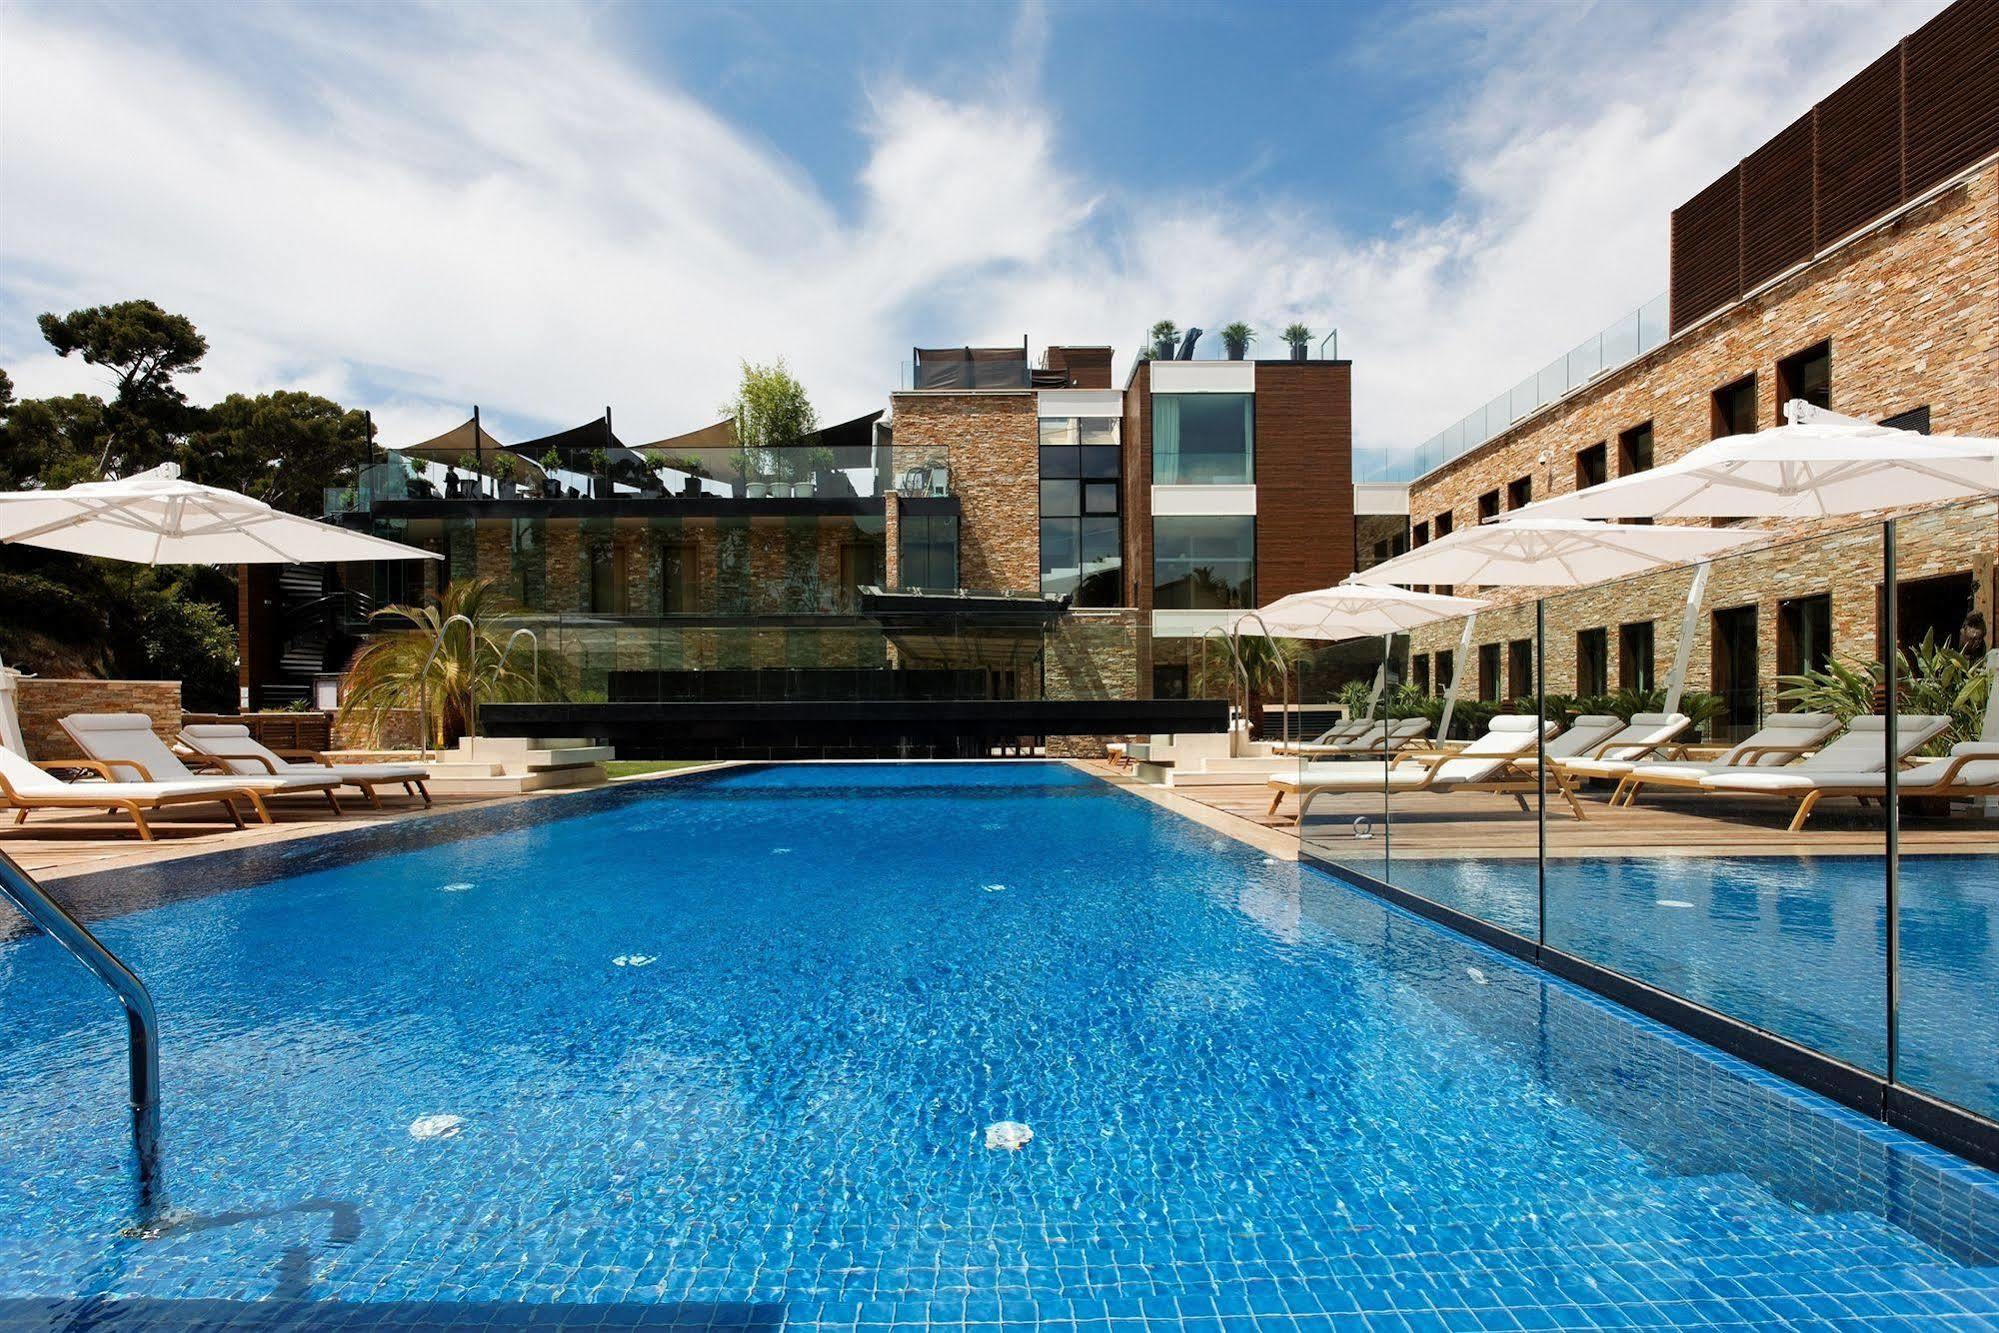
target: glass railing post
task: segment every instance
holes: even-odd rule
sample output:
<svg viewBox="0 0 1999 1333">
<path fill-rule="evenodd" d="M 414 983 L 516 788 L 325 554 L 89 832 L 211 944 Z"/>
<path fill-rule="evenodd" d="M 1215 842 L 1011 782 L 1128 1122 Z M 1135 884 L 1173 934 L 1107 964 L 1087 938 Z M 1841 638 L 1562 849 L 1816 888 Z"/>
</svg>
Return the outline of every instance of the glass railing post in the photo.
<svg viewBox="0 0 1999 1333">
<path fill-rule="evenodd" d="M 1890 1085 L 1898 1081 L 1900 984 L 1899 822 L 1899 721 L 1898 674 L 1900 658 L 1897 563 L 1897 520 L 1889 519 L 1882 525 L 1884 680 L 1886 692 L 1884 728 L 1886 757 L 1883 786 L 1885 801 L 1884 897 L 1885 909 L 1885 1076 Z"/>
</svg>

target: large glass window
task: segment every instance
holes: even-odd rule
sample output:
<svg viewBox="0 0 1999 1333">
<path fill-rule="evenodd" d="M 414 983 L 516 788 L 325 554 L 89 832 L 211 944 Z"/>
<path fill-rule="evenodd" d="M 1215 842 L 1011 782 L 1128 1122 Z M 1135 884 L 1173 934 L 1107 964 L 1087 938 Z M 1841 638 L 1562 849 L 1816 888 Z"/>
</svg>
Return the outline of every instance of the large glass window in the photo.
<svg viewBox="0 0 1999 1333">
<path fill-rule="evenodd" d="M 1168 516 L 1154 519 L 1154 601 L 1157 609 L 1228 609 L 1254 606 L 1255 522 L 1253 516 Z"/>
<path fill-rule="evenodd" d="M 1153 479 L 1156 484 L 1248 484 L 1254 481 L 1253 452 L 1253 394 L 1166 394 L 1153 397 Z"/>
<path fill-rule="evenodd" d="M 1078 607 L 1110 607 L 1124 604 L 1123 596 L 1119 422 L 1114 419 L 1045 418 L 1040 421 L 1040 579 L 1043 593 L 1070 596 Z"/>
<path fill-rule="evenodd" d="M 958 587 L 958 517 L 950 514 L 913 514 L 905 512 L 900 516 L 898 550 L 900 585 L 904 588 L 949 590 Z"/>
</svg>

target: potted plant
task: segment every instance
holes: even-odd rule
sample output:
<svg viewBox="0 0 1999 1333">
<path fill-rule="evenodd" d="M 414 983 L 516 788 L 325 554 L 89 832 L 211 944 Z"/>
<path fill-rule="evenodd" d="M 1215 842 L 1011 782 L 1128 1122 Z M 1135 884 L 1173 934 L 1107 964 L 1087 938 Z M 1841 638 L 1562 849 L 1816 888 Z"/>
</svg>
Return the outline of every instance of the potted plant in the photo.
<svg viewBox="0 0 1999 1333">
<path fill-rule="evenodd" d="M 1174 357 L 1179 337 L 1179 330 L 1177 324 L 1170 320 L 1161 320 L 1153 325 L 1150 332 L 1154 354 L 1157 359 L 1170 360 Z"/>
<path fill-rule="evenodd" d="M 1228 324 L 1219 332 L 1224 343 L 1228 361 L 1241 361 L 1247 359 L 1248 346 L 1255 335 L 1253 329 L 1244 322 L 1239 321 Z"/>
<path fill-rule="evenodd" d="M 490 470 L 498 485 L 499 492 L 502 498 L 511 499 L 519 498 L 520 491 L 515 479 L 517 471 L 517 464 L 513 455 L 502 452 L 495 456 Z"/>
<path fill-rule="evenodd" d="M 1302 323 L 1293 323 L 1286 327 L 1282 335 L 1285 341 L 1290 347 L 1293 362 L 1301 362 L 1308 359 L 1312 335 L 1310 328 Z"/>
<path fill-rule="evenodd" d="M 564 464 L 558 450 L 552 445 L 538 461 L 544 473 L 543 492 L 546 498 L 559 498 L 561 491 L 561 484 L 557 474 Z"/>
<path fill-rule="evenodd" d="M 591 449 L 587 456 L 587 462 L 591 476 L 591 493 L 594 497 L 601 498 L 609 497 L 613 492 L 611 480 L 608 474 L 609 460 L 608 454 L 602 447 Z"/>
</svg>

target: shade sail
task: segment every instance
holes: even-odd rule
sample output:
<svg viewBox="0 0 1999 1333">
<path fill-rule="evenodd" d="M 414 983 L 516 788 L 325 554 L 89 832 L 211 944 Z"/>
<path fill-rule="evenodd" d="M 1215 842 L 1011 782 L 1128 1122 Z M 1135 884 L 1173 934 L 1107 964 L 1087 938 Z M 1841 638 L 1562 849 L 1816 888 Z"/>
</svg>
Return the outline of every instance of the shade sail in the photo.
<svg viewBox="0 0 1999 1333">
<path fill-rule="evenodd" d="M 129 478 L 81 484 L 61 490 L 0 492 L 0 540 L 78 554 L 149 564 L 303 563 L 398 559 L 438 559 L 434 553 L 281 511 L 242 493 L 185 481 L 176 465 L 167 464 Z"/>
<path fill-rule="evenodd" d="M 1531 504 L 1516 512 L 1526 516 L 1600 519 L 1633 517 L 1670 518 L 1756 517 L 1807 518 L 1851 514 L 1918 504 L 1942 504 L 1999 491 L 1999 440 L 1923 435 L 1836 414 L 1794 399 L 1787 407 L 1788 424 L 1761 433 L 1724 437 L 1653 469 Z"/>
<path fill-rule="evenodd" d="M 1415 592 L 1404 588 L 1349 583 L 1283 597 L 1254 613 L 1244 613 L 1230 622 L 1229 631 L 1331 641 L 1401 633 L 1423 625 L 1473 614 L 1490 604 L 1484 600 Z"/>
<path fill-rule="evenodd" d="M 1458 531 L 1355 575 L 1357 581 L 1372 584 L 1431 584 L 1435 585 L 1583 587 L 1671 565 L 1705 561 L 1720 552 L 1763 539 L 1770 535 L 1758 530 L 1676 526 L 1622 526 L 1589 520 L 1537 517 L 1525 509 L 1505 520 Z"/>
</svg>

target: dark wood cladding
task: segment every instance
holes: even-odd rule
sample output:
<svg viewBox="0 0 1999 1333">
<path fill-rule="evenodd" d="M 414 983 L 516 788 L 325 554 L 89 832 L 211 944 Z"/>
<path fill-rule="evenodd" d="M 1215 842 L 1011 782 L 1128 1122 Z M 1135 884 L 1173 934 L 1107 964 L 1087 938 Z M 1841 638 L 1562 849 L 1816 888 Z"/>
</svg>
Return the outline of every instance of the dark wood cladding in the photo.
<svg viewBox="0 0 1999 1333">
<path fill-rule="evenodd" d="M 1153 611 L 1152 569 L 1151 452 L 1150 429 L 1151 418 L 1150 363 L 1140 363 L 1135 369 L 1123 398 L 1122 455 L 1125 577 L 1130 594 L 1130 604 L 1148 616 Z M 1141 674 L 1141 690 L 1150 697 L 1150 671 Z M 1149 627 L 1142 637 L 1149 646 Z"/>
<path fill-rule="evenodd" d="M 1999 150 L 1999 0 L 1959 0 L 1860 72 L 1672 214 L 1671 323 L 1675 331 L 1721 307 Z"/>
<path fill-rule="evenodd" d="M 1328 586 L 1354 572 L 1354 522 L 1352 471 L 1351 367 L 1347 362 L 1257 362 L 1256 369 L 1254 438 L 1257 497 L 1256 534 L 1256 601 L 1262 606 L 1283 595 Z"/>
<path fill-rule="evenodd" d="M 1905 126 L 1904 157 L 1909 193 L 1918 193 L 1999 149 L 1999 0 L 1960 0 L 1907 38 L 1904 43 Z"/>
<path fill-rule="evenodd" d="M 1086 389 L 1108 389 L 1113 387 L 1113 350 L 1108 347 L 1082 346 L 1050 346 L 1045 350 L 1044 363 L 1047 369 L 1066 373 L 1070 387 Z"/>
<path fill-rule="evenodd" d="M 1670 288 L 1670 321 L 1675 329 L 1735 298 L 1741 292 L 1740 237 L 1741 169 L 1739 164 L 1674 211 L 1671 220 L 1672 266 Z"/>
<path fill-rule="evenodd" d="M 1901 201 L 1901 51 L 1899 47 L 1876 60 L 1821 103 L 1817 109 L 1818 139 L 1815 182 L 1817 210 L 1816 245 L 1829 245 L 1895 207 Z"/>
<path fill-rule="evenodd" d="M 1813 171 L 1814 167 L 1814 114 L 1809 112 L 1741 162 L 1741 229 L 1740 261 L 1742 289 L 1748 290 L 1810 257 L 1814 249 Z"/>
</svg>

